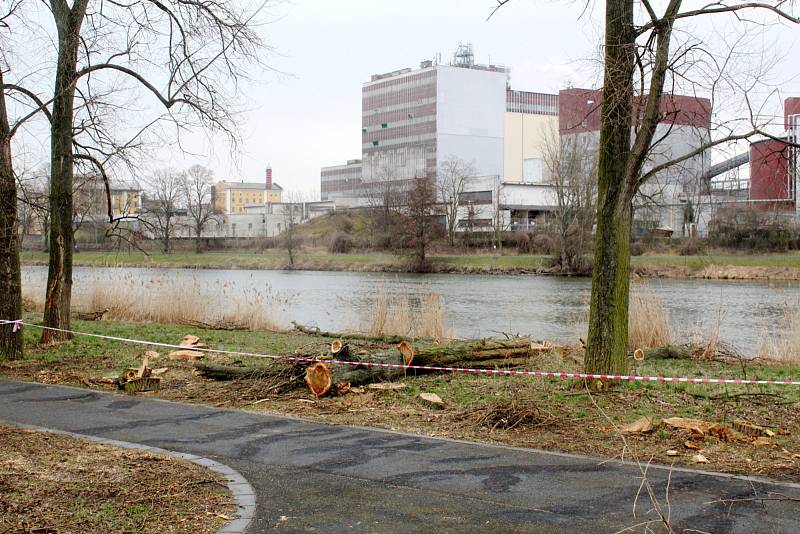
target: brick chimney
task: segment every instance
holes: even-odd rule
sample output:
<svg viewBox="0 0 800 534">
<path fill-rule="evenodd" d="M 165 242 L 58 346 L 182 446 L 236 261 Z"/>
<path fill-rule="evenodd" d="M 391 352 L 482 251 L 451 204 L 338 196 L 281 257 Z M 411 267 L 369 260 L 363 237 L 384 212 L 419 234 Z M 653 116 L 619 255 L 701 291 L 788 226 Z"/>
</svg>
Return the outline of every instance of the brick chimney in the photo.
<svg viewBox="0 0 800 534">
<path fill-rule="evenodd" d="M 272 167 L 268 165 L 266 169 L 266 184 L 267 190 L 271 190 L 273 185 L 272 172 Z"/>
</svg>

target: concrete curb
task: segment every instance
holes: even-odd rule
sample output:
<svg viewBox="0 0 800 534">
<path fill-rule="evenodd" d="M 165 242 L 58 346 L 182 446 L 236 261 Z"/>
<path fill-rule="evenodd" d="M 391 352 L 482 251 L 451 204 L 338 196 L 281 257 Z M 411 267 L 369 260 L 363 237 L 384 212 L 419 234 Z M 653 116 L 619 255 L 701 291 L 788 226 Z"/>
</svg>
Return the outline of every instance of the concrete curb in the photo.
<svg viewBox="0 0 800 534">
<path fill-rule="evenodd" d="M 215 534 L 243 534 L 254 518 L 256 509 L 255 490 L 245 478 L 237 471 L 226 465 L 209 458 L 187 453 L 181 453 L 155 447 L 118 440 L 102 438 L 83 434 L 0 420 L 1 424 L 17 428 L 73 437 L 106 445 L 129 449 L 133 449 L 170 456 L 175 458 L 189 461 L 222 475 L 227 479 L 227 485 L 230 491 L 237 509 L 235 513 L 237 517 L 223 525 Z"/>
</svg>

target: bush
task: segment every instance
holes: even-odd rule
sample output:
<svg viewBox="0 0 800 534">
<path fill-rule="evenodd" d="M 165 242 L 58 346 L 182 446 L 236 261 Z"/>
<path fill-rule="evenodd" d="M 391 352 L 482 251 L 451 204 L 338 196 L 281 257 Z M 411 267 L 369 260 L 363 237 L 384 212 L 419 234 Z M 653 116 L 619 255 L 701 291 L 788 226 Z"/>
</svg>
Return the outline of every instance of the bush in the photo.
<svg viewBox="0 0 800 534">
<path fill-rule="evenodd" d="M 716 246 L 745 250 L 783 252 L 797 248 L 800 243 L 800 225 L 792 221 L 787 213 L 752 207 L 732 207 L 718 210 L 709 225 L 709 243 Z"/>
<path fill-rule="evenodd" d="M 630 246 L 630 252 L 631 256 L 641 256 L 647 252 L 647 246 L 641 241 L 633 241 Z"/>
<path fill-rule="evenodd" d="M 534 231 L 523 234 L 519 234 L 520 238 L 517 244 L 517 249 L 520 254 L 534 254 L 551 255 L 556 253 L 558 248 L 557 242 L 554 238 L 543 231 Z"/>
<path fill-rule="evenodd" d="M 353 241 L 350 235 L 342 232 L 336 232 L 331 239 L 328 248 L 328 252 L 335 254 L 342 253 L 347 253 L 351 251 L 354 245 Z"/>
<path fill-rule="evenodd" d="M 705 253 L 706 248 L 706 244 L 704 240 L 698 239 L 684 239 L 680 244 L 678 252 L 682 256 L 694 256 L 699 255 Z"/>
</svg>

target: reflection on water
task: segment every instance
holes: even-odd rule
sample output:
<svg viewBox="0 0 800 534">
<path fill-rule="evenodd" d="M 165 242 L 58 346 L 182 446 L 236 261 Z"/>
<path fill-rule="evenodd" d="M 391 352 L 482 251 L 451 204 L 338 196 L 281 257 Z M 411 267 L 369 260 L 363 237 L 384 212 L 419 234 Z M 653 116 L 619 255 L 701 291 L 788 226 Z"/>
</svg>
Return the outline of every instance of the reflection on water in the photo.
<svg viewBox="0 0 800 534">
<path fill-rule="evenodd" d="M 122 268 L 75 268 L 75 292 L 79 293 L 99 284 L 113 284 L 124 278 L 141 279 L 143 291 L 147 281 L 157 277 L 196 279 L 198 288 L 214 288 L 222 284 L 232 289 L 224 298 L 232 298 L 254 288 L 269 291 L 277 297 L 264 303 L 271 307 L 270 316 L 287 326 L 291 320 L 329 330 L 362 328 L 368 325 L 374 297 L 381 287 L 391 294 L 417 295 L 430 292 L 440 293 L 445 301 L 449 326 L 456 335 L 462 337 L 494 336 L 500 333 L 521 333 L 556 341 L 574 341 L 585 333 L 590 285 L 590 279 L 532 276 L 356 273 L 338 272 L 157 269 Z M 697 332 L 709 332 L 721 319 L 720 338 L 747 354 L 755 353 L 765 332 L 772 332 L 783 316 L 787 305 L 796 307 L 800 301 L 800 288 L 796 282 L 776 283 L 693 280 L 652 280 L 645 290 L 655 293 L 663 302 L 669 313 L 673 332 L 680 340 L 688 340 Z M 27 292 L 38 291 L 44 294 L 45 267 L 24 267 L 23 284 Z"/>
</svg>

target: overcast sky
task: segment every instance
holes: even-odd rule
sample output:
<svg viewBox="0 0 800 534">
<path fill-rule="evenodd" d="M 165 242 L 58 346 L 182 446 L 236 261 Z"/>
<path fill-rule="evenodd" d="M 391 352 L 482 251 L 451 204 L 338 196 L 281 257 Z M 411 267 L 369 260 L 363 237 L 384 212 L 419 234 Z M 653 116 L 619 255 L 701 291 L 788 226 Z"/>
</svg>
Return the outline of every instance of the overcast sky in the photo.
<svg viewBox="0 0 800 534">
<path fill-rule="evenodd" d="M 374 74 L 417 65 L 439 53 L 444 63 L 449 61 L 459 42 L 472 42 L 477 62 L 502 64 L 510 67 L 513 88 L 555 93 L 569 81 L 576 85 L 593 83 L 596 77 L 579 60 L 597 53 L 598 30 L 577 20 L 578 11 L 548 2 L 519 1 L 486 20 L 493 5 L 490 0 L 405 0 L 401 1 L 329 0 L 292 0 L 276 7 L 269 15 L 275 20 L 263 28 L 263 36 L 276 51 L 267 62 L 279 72 L 260 72 L 258 81 L 247 89 L 248 112 L 242 119 L 244 143 L 238 155 L 230 159 L 226 144 L 218 143 L 196 149 L 211 154 L 203 164 L 213 168 L 218 178 L 261 179 L 266 163 L 272 164 L 275 181 L 288 188 L 306 191 L 319 189 L 319 167 L 344 163 L 346 159 L 360 158 L 361 128 L 361 84 Z"/>
<path fill-rule="evenodd" d="M 361 84 L 374 74 L 417 65 L 439 53 L 443 62 L 448 63 L 459 42 L 472 43 L 477 63 L 503 64 L 511 69 L 511 85 L 515 89 L 553 93 L 568 85 L 590 87 L 599 86 L 598 62 L 603 2 L 589 2 L 596 12 L 581 13 L 582 1 L 513 0 L 487 21 L 495 3 L 491 0 L 286 0 L 267 12 L 270 22 L 259 29 L 264 39 L 275 50 L 264 59 L 275 71 L 252 72 L 253 81 L 242 87 L 242 98 L 248 111 L 240 117 L 243 143 L 233 155 L 226 143 L 216 140 L 209 141 L 200 133 L 183 140 L 194 154 L 190 157 L 168 148 L 155 155 L 150 165 L 184 167 L 197 163 L 210 167 L 218 179 L 263 180 L 265 165 L 272 164 L 275 181 L 288 189 L 319 192 L 319 167 L 344 163 L 346 159 L 360 158 L 361 126 Z M 800 42 L 800 29 L 783 24 L 753 37 L 751 44 L 766 51 L 769 59 L 778 59 L 770 81 L 782 89 L 772 100 L 775 114 L 779 98 L 800 94 L 800 62 L 796 51 Z M 715 38 L 726 33 L 710 16 L 686 29 L 693 33 L 697 26 Z"/>
</svg>

